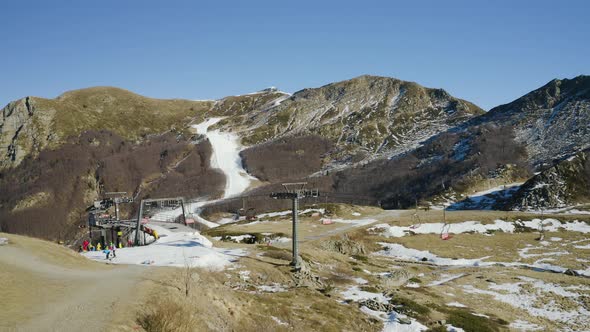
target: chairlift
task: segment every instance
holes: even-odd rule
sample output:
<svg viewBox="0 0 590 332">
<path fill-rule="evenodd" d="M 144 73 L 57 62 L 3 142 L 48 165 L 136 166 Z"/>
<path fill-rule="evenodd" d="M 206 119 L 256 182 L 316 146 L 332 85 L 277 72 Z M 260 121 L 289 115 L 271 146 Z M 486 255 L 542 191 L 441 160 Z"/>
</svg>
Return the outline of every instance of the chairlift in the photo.
<svg viewBox="0 0 590 332">
<path fill-rule="evenodd" d="M 450 234 L 450 224 L 445 223 L 442 228 L 440 236 L 442 240 L 447 240 L 451 238 L 452 237 Z"/>
</svg>

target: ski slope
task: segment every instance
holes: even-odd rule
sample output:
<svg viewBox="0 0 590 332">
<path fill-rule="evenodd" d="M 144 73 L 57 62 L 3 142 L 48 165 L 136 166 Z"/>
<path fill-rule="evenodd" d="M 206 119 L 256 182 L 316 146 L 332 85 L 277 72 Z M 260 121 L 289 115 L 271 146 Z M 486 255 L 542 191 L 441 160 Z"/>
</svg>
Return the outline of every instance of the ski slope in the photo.
<svg viewBox="0 0 590 332">
<path fill-rule="evenodd" d="M 212 243 L 206 238 L 195 231 L 190 231 L 174 232 L 162 227 L 150 223 L 149 227 L 157 231 L 160 237 L 159 239 L 149 245 L 116 249 L 116 257 L 111 259 L 109 263 L 118 264 L 127 264 L 183 267 L 185 266 L 205 268 L 211 270 L 220 270 L 229 265 L 240 257 L 247 253 L 241 249 L 235 249 L 213 248 Z M 86 257 L 93 260 L 107 262 L 106 255 L 103 251 L 92 251 L 81 253 Z"/>
<path fill-rule="evenodd" d="M 206 135 L 212 146 L 211 167 L 220 169 L 225 174 L 226 182 L 223 198 L 229 198 L 240 194 L 246 190 L 250 185 L 251 181 L 256 179 L 248 174 L 244 169 L 242 165 L 242 160 L 240 156 L 241 147 L 238 136 L 232 133 L 215 130 L 210 131 L 208 128 L 224 118 L 219 117 L 211 118 L 199 124 L 193 126 L 199 134 Z"/>
</svg>

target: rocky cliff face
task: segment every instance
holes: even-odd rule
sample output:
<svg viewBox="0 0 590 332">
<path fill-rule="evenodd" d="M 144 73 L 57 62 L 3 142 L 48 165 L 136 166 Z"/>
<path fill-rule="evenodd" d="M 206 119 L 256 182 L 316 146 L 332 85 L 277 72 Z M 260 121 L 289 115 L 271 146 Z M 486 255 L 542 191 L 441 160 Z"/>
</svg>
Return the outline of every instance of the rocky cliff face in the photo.
<svg viewBox="0 0 590 332">
<path fill-rule="evenodd" d="M 585 150 L 545 170 L 534 176 L 521 186 L 508 204 L 508 208 L 525 210 L 530 209 L 537 209 L 559 208 L 573 205 L 579 203 L 586 203 L 590 201 L 590 150 Z"/>
<path fill-rule="evenodd" d="M 49 145 L 55 138 L 51 129 L 51 124 L 55 114 L 55 110 L 51 109 L 42 110 L 38 108 L 36 99 L 31 97 L 27 97 L 20 100 L 9 103 L 6 107 L 2 109 L 2 118 L 0 118 L 0 150 L 2 154 L 0 157 L 0 170 L 7 168 L 13 165 L 17 165 L 28 155 L 37 156 L 39 152 Z"/>
</svg>

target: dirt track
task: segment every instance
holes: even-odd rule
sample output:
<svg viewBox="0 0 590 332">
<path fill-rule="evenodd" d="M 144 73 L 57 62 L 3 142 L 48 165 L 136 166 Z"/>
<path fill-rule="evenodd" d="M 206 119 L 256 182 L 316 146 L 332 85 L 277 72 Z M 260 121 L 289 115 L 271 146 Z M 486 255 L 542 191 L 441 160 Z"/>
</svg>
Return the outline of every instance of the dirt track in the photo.
<svg viewBox="0 0 590 332">
<path fill-rule="evenodd" d="M 9 245 L 0 247 L 0 264 L 2 268 L 0 275 L 4 290 L 0 290 L 0 297 L 5 297 L 0 303 L 0 330 L 17 331 L 104 331 L 114 327 L 121 320 L 128 320 L 133 304 L 139 301 L 143 293 L 141 285 L 148 267 L 136 266 L 108 266 L 100 264 L 83 264 L 79 267 L 48 261 L 39 257 L 31 249 Z"/>
</svg>

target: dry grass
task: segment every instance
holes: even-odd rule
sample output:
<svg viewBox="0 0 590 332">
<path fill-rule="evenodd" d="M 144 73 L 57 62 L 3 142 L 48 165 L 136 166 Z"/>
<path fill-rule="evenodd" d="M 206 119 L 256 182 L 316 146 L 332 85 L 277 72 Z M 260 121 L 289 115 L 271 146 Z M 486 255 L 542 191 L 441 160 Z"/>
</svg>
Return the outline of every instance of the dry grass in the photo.
<svg viewBox="0 0 590 332">
<path fill-rule="evenodd" d="M 195 327 L 199 325 L 199 321 L 191 309 L 190 303 L 184 301 L 180 295 L 174 298 L 163 298 L 153 299 L 158 303 L 143 312 L 138 319 L 138 323 L 148 332 L 186 332 L 195 331 Z"/>
<path fill-rule="evenodd" d="M 41 313 L 46 306 L 51 305 L 53 297 L 61 292 L 64 287 L 63 283 L 58 280 L 48 280 L 27 270 L 7 264 L 1 263 L 0 274 L 0 313 L 0 330 L 6 329 L 15 328 L 22 322 L 26 321 Z"/>
<path fill-rule="evenodd" d="M 41 261 L 67 268 L 85 269 L 92 270 L 100 270 L 111 269 L 112 267 L 92 261 L 83 257 L 72 250 L 62 245 L 25 236 L 5 233 L 0 233 L 0 237 L 8 238 L 10 245 L 19 248 L 24 249 L 33 253 L 38 256 Z"/>
<path fill-rule="evenodd" d="M 71 136 L 76 136 L 86 130 L 108 130 L 128 139 L 136 139 L 146 134 L 159 133 L 172 129 L 182 130 L 191 119 L 204 113 L 213 105 L 211 101 L 194 101 L 175 99 L 168 100 L 154 99 L 138 95 L 123 89 L 108 87 L 95 87 L 86 89 L 76 90 L 68 92 L 55 99 L 34 98 L 34 106 L 41 110 L 56 110 L 52 124 L 52 132 L 62 139 Z"/>
<path fill-rule="evenodd" d="M 549 214 L 531 213 L 515 211 L 482 211 L 478 210 L 468 211 L 446 211 L 443 217 L 443 210 L 431 210 L 427 211 L 421 210 L 404 210 L 400 216 L 382 219 L 384 221 L 399 226 L 407 226 L 418 223 L 418 219 L 414 215 L 418 216 L 420 222 L 424 223 L 443 222 L 445 216 L 448 223 L 455 223 L 467 221 L 479 221 L 483 223 L 491 223 L 499 219 L 507 221 L 526 220 L 531 220 L 535 218 L 553 218 L 564 222 L 569 221 L 577 220 L 590 222 L 590 215 L 556 214 Z"/>
<path fill-rule="evenodd" d="M 171 327 L 183 331 L 315 331 L 342 331 L 349 327 L 355 331 L 372 330 L 370 319 L 353 305 L 343 305 L 317 290 L 306 288 L 293 288 L 292 276 L 288 262 L 276 260 L 258 255 L 252 255 L 241 260 L 239 270 L 228 270 L 221 272 L 198 271 L 200 278 L 193 284 L 191 296 L 185 298 L 183 293 L 177 288 L 183 280 L 178 274 L 171 274 L 153 294 L 154 298 L 149 303 L 149 307 L 138 319 L 138 323 L 148 331 L 164 330 Z M 284 286 L 288 291 L 274 293 L 255 292 L 255 285 L 267 285 L 276 283 Z M 241 278 L 238 271 L 250 271 L 247 283 Z M 244 283 L 251 285 L 243 289 L 235 288 L 235 284 Z M 283 251 L 265 248 L 263 252 Z"/>
</svg>

